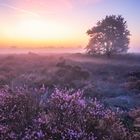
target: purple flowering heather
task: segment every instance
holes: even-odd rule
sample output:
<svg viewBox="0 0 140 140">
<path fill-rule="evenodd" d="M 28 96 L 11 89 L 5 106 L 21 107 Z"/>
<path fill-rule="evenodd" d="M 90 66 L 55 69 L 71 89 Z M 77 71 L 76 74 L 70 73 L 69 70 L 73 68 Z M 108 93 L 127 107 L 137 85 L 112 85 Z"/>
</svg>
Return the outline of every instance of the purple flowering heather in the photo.
<svg viewBox="0 0 140 140">
<path fill-rule="evenodd" d="M 90 99 L 88 100 L 84 98 L 81 91 L 74 92 L 64 90 L 60 90 L 56 89 L 49 97 L 45 96 L 44 95 L 43 102 L 41 97 L 40 100 L 36 100 L 35 96 L 31 93 L 25 94 L 27 93 L 18 93 L 10 94 L 9 91 L 3 91 L 5 90 L 0 91 L 0 139 L 3 140 L 20 140 L 18 139 L 25 140 L 134 140 L 138 140 L 140 136 L 138 132 L 134 130 L 130 130 L 126 127 L 125 127 L 123 123 L 119 117 L 119 111 L 116 113 L 109 109 L 106 109 L 100 102 L 95 99 Z"/>
</svg>

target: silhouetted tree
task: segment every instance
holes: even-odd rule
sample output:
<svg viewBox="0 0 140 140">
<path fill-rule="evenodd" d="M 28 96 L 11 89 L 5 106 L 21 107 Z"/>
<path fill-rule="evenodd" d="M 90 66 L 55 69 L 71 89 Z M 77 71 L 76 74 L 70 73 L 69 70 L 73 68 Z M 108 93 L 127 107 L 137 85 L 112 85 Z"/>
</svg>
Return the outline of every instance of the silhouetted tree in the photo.
<svg viewBox="0 0 140 140">
<path fill-rule="evenodd" d="M 126 53 L 128 49 L 129 41 L 130 32 L 129 31 L 127 28 L 127 26 L 126 22 L 122 16 L 121 15 L 115 16 L 117 15 L 113 15 L 109 16 L 106 16 L 105 19 L 102 20 L 97 22 L 97 25 L 95 26 L 91 29 L 87 31 L 87 33 L 90 37 L 89 43 L 88 44 L 86 48 L 88 54 L 104 54 L 108 56 L 115 54 Z"/>
</svg>

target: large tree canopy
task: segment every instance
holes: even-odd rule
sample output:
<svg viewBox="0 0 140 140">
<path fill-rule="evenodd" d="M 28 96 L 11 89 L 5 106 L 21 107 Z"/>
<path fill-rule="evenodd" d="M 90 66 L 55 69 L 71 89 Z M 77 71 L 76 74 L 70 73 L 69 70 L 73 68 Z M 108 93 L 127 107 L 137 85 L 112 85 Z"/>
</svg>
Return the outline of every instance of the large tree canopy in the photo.
<svg viewBox="0 0 140 140">
<path fill-rule="evenodd" d="M 108 56 L 115 54 L 126 53 L 128 49 L 129 42 L 129 38 L 130 34 L 129 30 L 127 29 L 127 25 L 125 20 L 124 19 L 121 15 L 115 16 L 117 15 L 112 15 L 110 16 L 106 16 L 105 19 L 102 20 L 97 22 L 97 25 L 95 26 L 91 29 L 87 31 L 87 33 L 90 37 L 89 43 L 88 44 L 86 48 L 87 49 L 87 53 L 92 54 L 104 54 Z"/>
</svg>

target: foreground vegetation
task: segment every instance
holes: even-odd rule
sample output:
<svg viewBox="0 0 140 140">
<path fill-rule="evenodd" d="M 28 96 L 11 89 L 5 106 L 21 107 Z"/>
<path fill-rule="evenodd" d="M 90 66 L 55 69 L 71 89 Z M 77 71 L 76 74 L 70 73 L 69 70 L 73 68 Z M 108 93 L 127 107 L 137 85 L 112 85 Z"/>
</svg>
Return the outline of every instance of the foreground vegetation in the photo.
<svg viewBox="0 0 140 140">
<path fill-rule="evenodd" d="M 56 140 L 62 139 L 67 140 L 102 140 L 137 140 L 140 138 L 140 134 L 138 129 L 139 125 L 137 121 L 140 114 L 140 110 L 134 110 L 131 112 L 113 111 L 104 107 L 104 106 L 95 99 L 86 100 L 83 96 L 82 92 L 78 91 L 77 92 L 61 90 L 56 89 L 49 97 L 46 89 L 41 89 L 36 93 L 43 93 L 38 95 L 23 90 L 16 93 L 13 93 L 5 89 L 1 89 L 0 94 L 0 140 L 18 140 L 16 139 L 24 140 L 47 140 L 51 139 Z"/>
<path fill-rule="evenodd" d="M 66 55 L 39 55 L 31 53 L 26 55 L 6 55 L 0 56 L 1 65 L 0 66 L 0 139 L 5 140 L 57 140 L 61 139 L 68 140 L 126 140 L 140 140 L 140 105 L 139 101 L 140 97 L 140 62 L 139 64 L 140 57 L 139 55 L 115 56 L 110 59 L 103 57 L 91 57 L 79 54 Z"/>
</svg>

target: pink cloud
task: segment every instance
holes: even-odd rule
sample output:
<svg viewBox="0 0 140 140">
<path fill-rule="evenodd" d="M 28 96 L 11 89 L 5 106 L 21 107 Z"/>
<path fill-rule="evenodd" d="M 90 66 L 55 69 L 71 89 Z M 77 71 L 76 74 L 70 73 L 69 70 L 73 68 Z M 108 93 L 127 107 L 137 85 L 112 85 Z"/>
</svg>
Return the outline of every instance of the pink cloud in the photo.
<svg viewBox="0 0 140 140">
<path fill-rule="evenodd" d="M 85 4 L 95 4 L 101 1 L 102 0 L 84 0 Z M 83 0 L 79 0 L 81 1 Z"/>
<path fill-rule="evenodd" d="M 43 8 L 41 9 L 45 9 L 45 7 L 47 11 L 47 9 L 52 10 L 59 10 L 57 11 L 61 10 L 59 11 L 64 10 L 68 10 L 73 8 L 78 5 L 96 4 L 97 3 L 103 0 L 29 0 L 19 1 L 17 0 L 16 3 L 24 8 L 40 9 Z"/>
<path fill-rule="evenodd" d="M 27 0 L 21 1 L 17 0 L 13 0 L 12 3 L 8 4 L 10 3 L 2 3 L 8 8 L 12 8 L 10 9 L 16 10 L 20 12 L 23 12 L 29 14 L 27 13 L 31 14 L 34 13 L 36 14 L 47 13 L 51 14 L 52 13 L 54 14 L 67 12 L 73 9 L 73 8 L 77 8 L 79 6 L 85 6 L 91 4 L 95 4 L 101 1 L 102 0 Z"/>
<path fill-rule="evenodd" d="M 35 11 L 41 11 L 45 10 L 58 12 L 59 11 L 63 11 L 68 10 L 73 8 L 73 4 L 72 4 L 71 0 L 25 0 L 23 1 L 17 2 L 17 6 L 21 7 L 19 8 L 29 9 Z"/>
</svg>

